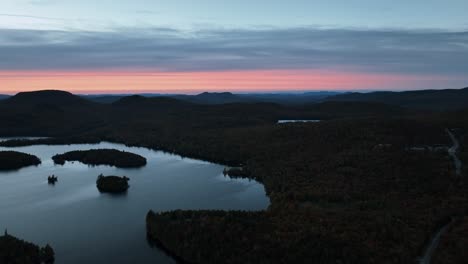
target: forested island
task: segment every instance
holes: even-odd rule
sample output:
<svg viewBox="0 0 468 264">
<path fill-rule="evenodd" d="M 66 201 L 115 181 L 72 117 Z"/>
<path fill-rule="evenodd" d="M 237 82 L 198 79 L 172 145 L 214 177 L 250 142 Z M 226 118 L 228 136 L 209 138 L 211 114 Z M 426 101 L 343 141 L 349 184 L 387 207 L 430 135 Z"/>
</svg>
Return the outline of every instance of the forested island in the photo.
<svg viewBox="0 0 468 264">
<path fill-rule="evenodd" d="M 21 168 L 41 164 L 41 160 L 37 157 L 36 156 L 20 152 L 12 151 L 0 151 L 0 171 L 4 171 L 20 169 Z"/>
<path fill-rule="evenodd" d="M 145 166 L 147 162 L 145 158 L 139 155 L 132 153 L 118 150 L 114 149 L 94 149 L 92 150 L 88 150 L 72 151 L 62 154 L 58 154 L 52 157 L 54 163 L 62 165 L 67 161 L 78 161 L 90 165 L 105 165 L 114 166 L 120 168 L 129 168 L 140 167 Z"/>
<path fill-rule="evenodd" d="M 100 192 L 117 193 L 121 193 L 126 192 L 129 187 L 128 180 L 129 182 L 129 178 L 125 176 L 121 177 L 117 176 L 103 176 L 102 174 L 98 176 L 96 183 L 97 187 Z"/>
<path fill-rule="evenodd" d="M 4 235 L 0 237 L 0 263 L 9 264 L 50 264 L 54 263 L 55 259 L 55 255 L 54 251 L 52 247 L 48 245 L 42 248 L 29 242 L 22 240 L 10 235 L 5 231 Z"/>
<path fill-rule="evenodd" d="M 432 109 L 415 110 L 377 103 L 335 102 L 289 106 L 266 103 L 256 103 L 213 105 L 196 105 L 171 99 L 131 97 L 119 100 L 114 103 L 58 106 L 61 112 L 45 110 L 32 115 L 30 106 L 0 103 L 0 122 L 13 122 L 9 128 L 0 127 L 0 135 L 29 135 L 37 131 L 48 131 L 51 138 L 29 142 L 35 144 L 87 143 L 105 141 L 166 151 L 235 167 L 241 166 L 250 177 L 263 183 L 272 203 L 267 210 L 258 212 L 226 211 L 178 211 L 159 213 L 149 212 L 146 219 L 149 238 L 187 262 L 222 263 L 414 263 L 422 254 L 436 231 L 452 217 L 467 217 L 468 197 L 466 190 L 468 121 L 468 108 L 449 112 L 436 112 Z M 455 135 L 460 142 L 459 156 L 462 162 L 462 174 L 457 176 L 453 161 L 445 150 L 433 151 L 433 146 L 442 146 L 446 149 L 453 145 L 446 129 L 455 129 Z M 457 220 L 437 250 L 443 251 L 464 243 L 464 222 Z M 320 123 L 290 123 L 279 126 L 275 123 L 281 119 L 322 119 Z M 451 259 L 462 260 L 465 253 L 460 250 L 450 250 Z M 14 115 L 26 115 L 29 123 L 14 122 Z M 0 144 L 26 144 L 27 142 L 5 143 Z"/>
</svg>

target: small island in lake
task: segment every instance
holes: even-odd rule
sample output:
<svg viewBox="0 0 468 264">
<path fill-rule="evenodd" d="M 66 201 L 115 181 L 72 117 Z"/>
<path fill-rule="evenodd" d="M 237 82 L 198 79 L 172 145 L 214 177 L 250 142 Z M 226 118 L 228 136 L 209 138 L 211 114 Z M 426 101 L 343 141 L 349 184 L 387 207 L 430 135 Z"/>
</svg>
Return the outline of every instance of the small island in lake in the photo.
<svg viewBox="0 0 468 264">
<path fill-rule="evenodd" d="M 13 170 L 19 169 L 25 167 L 41 164 L 41 160 L 37 157 L 36 156 L 20 152 L 12 151 L 0 151 L 0 171 Z"/>
<path fill-rule="evenodd" d="M 121 177 L 117 176 L 105 176 L 101 175 L 99 175 L 96 182 L 98 190 L 101 192 L 115 193 L 119 193 L 126 192 L 129 187 L 128 180 L 129 182 L 129 178 L 125 176 Z"/>
<path fill-rule="evenodd" d="M 50 175 L 52 176 L 48 176 L 48 183 L 54 185 L 55 185 L 55 183 L 59 180 L 57 179 L 59 178 L 54 175 Z"/>
<path fill-rule="evenodd" d="M 67 161 L 79 161 L 85 164 L 92 165 L 107 165 L 114 166 L 120 168 L 132 168 L 145 166 L 147 162 L 146 158 L 136 154 L 128 152 L 116 150 L 117 149 L 92 149 L 94 150 L 73 151 L 62 154 L 58 154 L 52 157 L 54 163 L 62 165 Z"/>
<path fill-rule="evenodd" d="M 5 231 L 4 235 L 0 237 L 0 263 L 19 264 L 42 264 L 40 263 L 50 264 L 54 263 L 55 259 L 55 254 L 53 249 L 51 246 L 47 245 L 41 248 L 38 246 L 29 242 L 24 241 L 10 235 Z"/>
</svg>

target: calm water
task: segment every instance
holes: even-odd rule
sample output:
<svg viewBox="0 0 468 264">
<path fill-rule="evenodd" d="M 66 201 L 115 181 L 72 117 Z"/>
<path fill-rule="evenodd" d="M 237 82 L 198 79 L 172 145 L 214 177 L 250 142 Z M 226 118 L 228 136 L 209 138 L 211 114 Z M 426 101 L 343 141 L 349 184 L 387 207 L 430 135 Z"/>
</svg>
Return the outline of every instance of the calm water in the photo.
<svg viewBox="0 0 468 264">
<path fill-rule="evenodd" d="M 315 123 L 322 121 L 320 120 L 278 120 L 277 124 L 293 123 L 306 123 L 310 122 Z"/>
<path fill-rule="evenodd" d="M 7 228 L 9 233 L 26 240 L 42 245 L 50 243 L 56 251 L 56 263 L 175 263 L 172 259 L 156 249 L 150 247 L 146 240 L 145 217 L 148 210 L 161 211 L 177 209 L 229 209 L 258 210 L 265 209 L 269 204 L 263 185 L 254 181 L 225 178 L 222 173 L 224 167 L 219 165 L 142 148 L 128 147 L 119 144 L 103 143 L 57 146 L 34 146 L 14 148 L 0 148 L 0 150 L 14 150 L 36 155 L 43 161 L 39 167 L 29 167 L 13 172 L 0 172 L 0 230 Z M 97 149 L 95 148 L 114 148 L 139 154 L 147 158 L 148 165 L 139 169 L 119 169 L 107 166 L 92 167 L 76 162 L 58 166 L 54 165 L 51 156 L 73 150 Z M 126 195 L 99 194 L 95 183 L 97 176 L 102 173 L 106 175 L 127 175 L 130 179 L 130 187 Z M 58 182 L 54 187 L 47 184 L 47 176 L 51 174 L 58 176 Z"/>
</svg>

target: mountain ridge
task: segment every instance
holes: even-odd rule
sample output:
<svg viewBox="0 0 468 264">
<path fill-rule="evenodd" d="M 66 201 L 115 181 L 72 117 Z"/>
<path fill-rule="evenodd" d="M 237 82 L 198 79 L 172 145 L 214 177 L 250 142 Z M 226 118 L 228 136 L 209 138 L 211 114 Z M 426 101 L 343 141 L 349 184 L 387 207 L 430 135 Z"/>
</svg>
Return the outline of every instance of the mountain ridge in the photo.
<svg viewBox="0 0 468 264">
<path fill-rule="evenodd" d="M 468 107 L 468 86 L 467 88 L 457 89 L 429 90 L 403 91 L 398 92 L 386 91 L 381 91 L 366 93 L 360 93 L 356 92 L 332 96 L 327 98 L 326 101 L 344 101 L 367 102 L 376 102 L 408 108 L 443 111 L 446 110 L 459 110 Z"/>
</svg>

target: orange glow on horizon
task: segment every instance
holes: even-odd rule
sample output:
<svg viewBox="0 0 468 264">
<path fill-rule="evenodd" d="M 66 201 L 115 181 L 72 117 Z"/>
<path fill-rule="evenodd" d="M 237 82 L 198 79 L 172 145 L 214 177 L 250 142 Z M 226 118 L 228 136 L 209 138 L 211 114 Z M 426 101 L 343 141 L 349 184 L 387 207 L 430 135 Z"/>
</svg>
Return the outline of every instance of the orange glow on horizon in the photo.
<svg viewBox="0 0 468 264">
<path fill-rule="evenodd" d="M 6 71 L 0 71 L 0 93 L 15 93 L 21 91 L 29 91 L 49 89 L 65 90 L 76 93 L 148 93 L 152 92 L 163 93 L 194 93 L 206 91 L 231 91 L 236 92 L 263 91 L 267 92 L 295 90 L 324 90 L 383 89 L 394 89 L 411 88 L 421 84 L 447 80 L 447 78 L 434 76 L 423 76 L 339 71 L 317 70 L 245 70 L 239 71 L 187 72 L 135 71 Z"/>
</svg>

